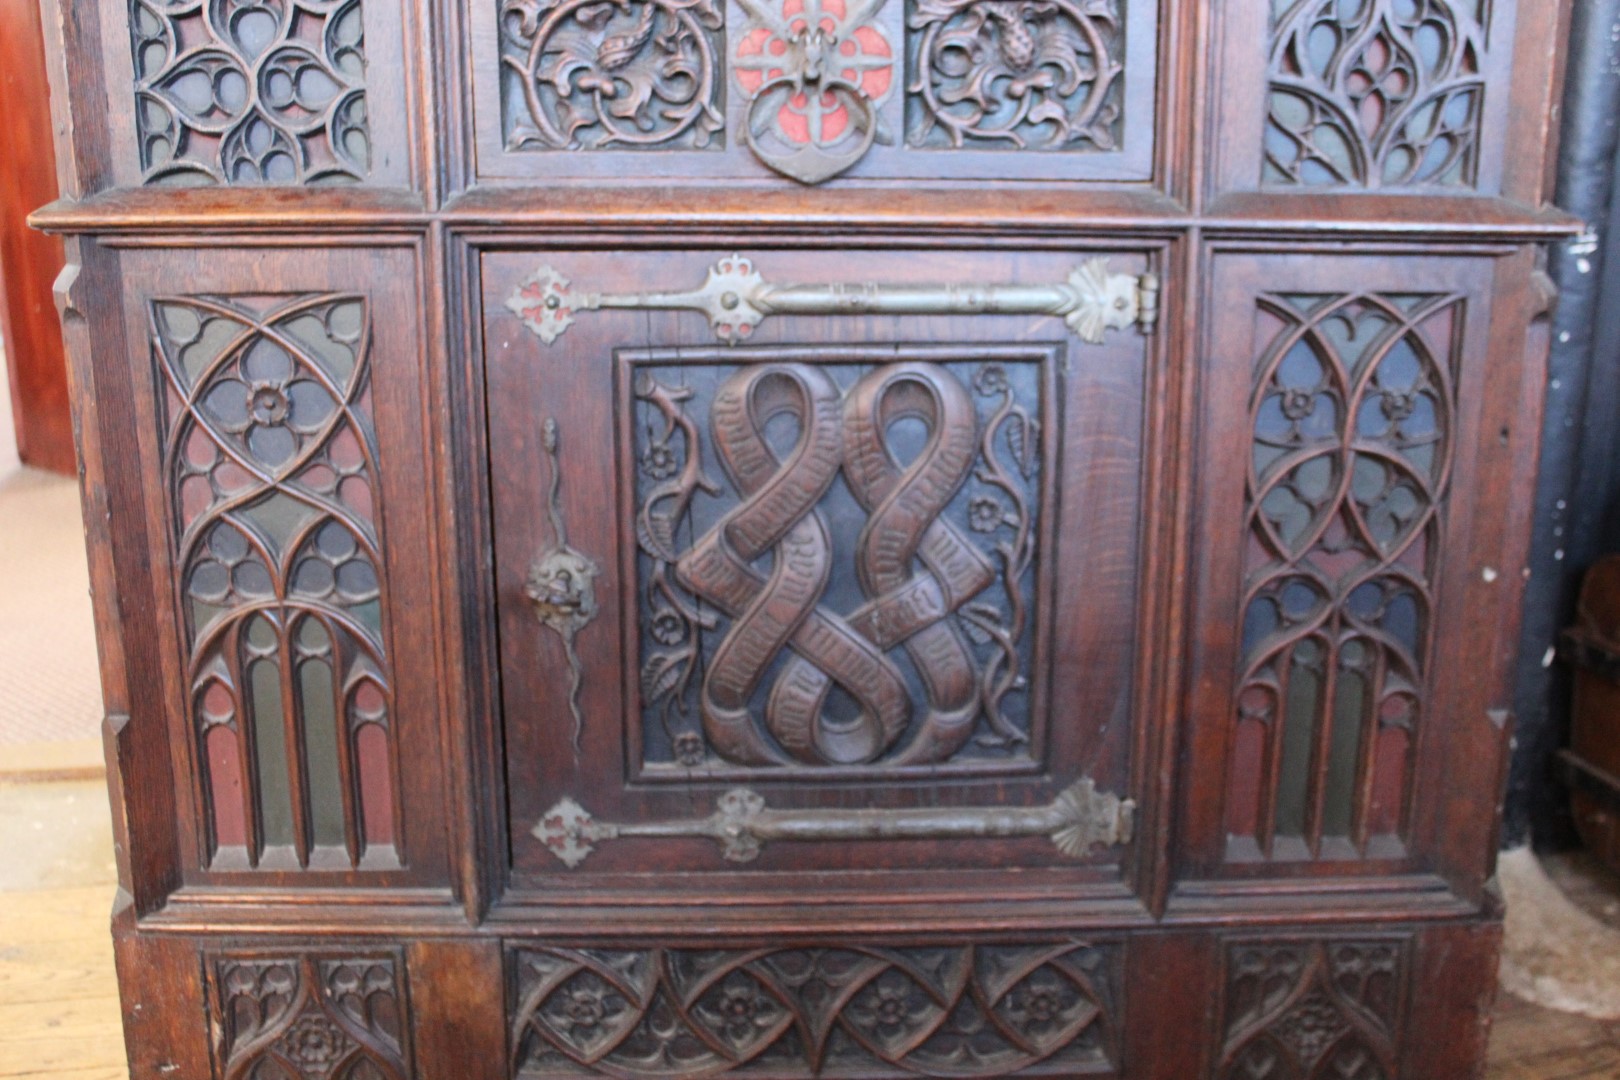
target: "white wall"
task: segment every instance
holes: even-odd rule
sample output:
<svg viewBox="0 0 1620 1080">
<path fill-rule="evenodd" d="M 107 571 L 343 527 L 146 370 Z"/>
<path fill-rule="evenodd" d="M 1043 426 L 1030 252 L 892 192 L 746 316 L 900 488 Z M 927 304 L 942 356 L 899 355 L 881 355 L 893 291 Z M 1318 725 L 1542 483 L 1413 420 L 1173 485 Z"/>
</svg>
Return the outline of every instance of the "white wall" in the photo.
<svg viewBox="0 0 1620 1080">
<path fill-rule="evenodd" d="M 11 403 L 9 378 L 4 348 L 4 338 L 0 335 L 0 478 L 4 478 L 16 469 L 19 465 Z"/>
</svg>

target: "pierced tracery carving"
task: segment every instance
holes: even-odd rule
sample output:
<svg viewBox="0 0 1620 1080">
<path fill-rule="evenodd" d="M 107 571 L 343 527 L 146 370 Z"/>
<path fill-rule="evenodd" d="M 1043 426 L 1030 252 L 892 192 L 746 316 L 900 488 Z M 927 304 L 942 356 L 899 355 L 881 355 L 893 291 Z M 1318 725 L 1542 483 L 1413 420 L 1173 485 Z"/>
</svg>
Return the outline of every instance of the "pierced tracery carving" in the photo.
<svg viewBox="0 0 1620 1080">
<path fill-rule="evenodd" d="M 1224 1044 L 1218 1076 L 1223 1080 L 1395 1080 L 1396 1029 L 1406 977 L 1408 943 L 1400 939 L 1311 942 L 1245 942 L 1229 945 L 1226 960 L 1226 997 L 1223 1028 Z"/>
<path fill-rule="evenodd" d="M 128 0 L 135 77 L 136 125 L 141 166 L 147 183 L 305 184 L 363 181 L 369 173 L 371 149 L 364 83 L 366 68 L 361 0 Z"/>
<path fill-rule="evenodd" d="M 210 967 L 219 1020 L 215 1054 L 224 1080 L 408 1080 L 403 1034 L 407 1028 L 404 997 L 398 984 L 399 959 L 394 953 L 366 956 L 218 957 Z"/>
<path fill-rule="evenodd" d="M 384 594 L 376 499 L 376 451 L 370 425 L 369 316 L 364 298 L 346 293 L 289 298 L 190 296 L 152 300 L 150 318 L 165 411 L 164 444 L 179 600 L 184 620 L 189 698 L 208 784 L 213 847 L 243 851 L 251 865 L 269 848 L 289 848 L 306 867 L 320 848 L 342 852 L 344 865 L 358 866 L 368 849 L 388 850 L 395 842 L 390 683 L 383 640 Z"/>
<path fill-rule="evenodd" d="M 1443 541 L 1443 511 L 1454 448 L 1456 329 L 1462 298 L 1445 295 L 1272 295 L 1262 300 L 1262 322 L 1271 335 L 1258 364 L 1250 407 L 1254 435 L 1248 491 L 1248 554 L 1244 595 L 1243 653 L 1228 801 L 1228 830 L 1272 854 L 1277 837 L 1297 837 L 1315 854 L 1325 836 L 1364 846 L 1370 838 L 1402 832 L 1411 747 L 1426 704 L 1427 645 L 1434 602 L 1433 574 Z"/>
<path fill-rule="evenodd" d="M 1123 78 L 1123 30 L 1118 0 L 912 0 L 907 21 L 911 34 L 907 143 L 916 147 L 965 147 L 1052 150 L 1115 150 L 1121 137 Z"/>
<path fill-rule="evenodd" d="M 648 365 L 637 372 L 638 539 L 641 588 L 643 733 L 650 763 L 689 768 L 935 764 L 964 756 L 1004 760 L 1027 755 L 1031 709 L 1032 597 L 1042 452 L 1038 364 L 896 362 L 868 369 L 830 363 L 760 362 L 702 381 L 697 367 Z M 898 444 L 896 424 L 914 429 Z"/>
<path fill-rule="evenodd" d="M 1490 16 L 1488 0 L 1274 0 L 1270 92 L 1263 177 L 1267 184 L 1386 186 L 1423 184 L 1472 185 L 1476 178 L 1485 89 L 1483 70 Z"/>
<path fill-rule="evenodd" d="M 504 125 L 507 150 L 687 148 L 718 148 L 724 145 L 723 80 L 716 69 L 723 50 L 723 14 L 719 0 L 501 0 L 500 21 Z"/>
<path fill-rule="evenodd" d="M 1114 1066 L 1119 954 L 1116 948 L 1072 941 L 895 949 L 871 945 L 759 950 L 646 949 L 521 949 L 508 954 L 512 973 L 514 1074 L 521 1077 L 578 1076 L 708 1076 L 764 1070 L 773 1076 L 875 1075 L 893 1070 L 932 1076 L 1080 1075 L 1111 1072 Z"/>
</svg>

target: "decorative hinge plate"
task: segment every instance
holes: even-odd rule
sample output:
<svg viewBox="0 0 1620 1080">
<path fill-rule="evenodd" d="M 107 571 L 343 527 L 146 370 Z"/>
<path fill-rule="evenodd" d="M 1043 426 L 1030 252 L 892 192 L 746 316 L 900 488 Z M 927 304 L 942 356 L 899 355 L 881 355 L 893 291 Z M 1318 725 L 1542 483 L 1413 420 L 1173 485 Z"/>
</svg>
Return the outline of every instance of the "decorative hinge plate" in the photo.
<svg viewBox="0 0 1620 1080">
<path fill-rule="evenodd" d="M 1064 855 L 1080 859 L 1097 847 L 1129 844 L 1133 838 L 1135 801 L 1098 791 L 1091 778 L 1081 778 L 1046 806 L 787 811 L 770 809 L 762 796 L 744 787 L 731 790 L 719 797 L 715 812 L 704 818 L 617 825 L 599 821 L 572 798 L 564 798 L 548 811 L 530 832 L 569 868 L 578 867 L 602 842 L 631 838 L 710 838 L 720 845 L 724 858 L 733 862 L 753 862 L 767 843 L 982 838 L 1048 837 Z"/>
<path fill-rule="evenodd" d="M 1064 282 L 1046 285 L 892 285 L 865 283 L 774 285 L 767 282 L 747 257 L 735 253 L 714 264 L 701 288 L 684 292 L 596 293 L 578 290 L 554 268 L 544 264 L 516 288 L 505 304 L 547 345 L 554 343 L 581 312 L 605 309 L 689 310 L 705 314 L 719 340 L 734 344 L 747 339 L 764 319 L 773 315 L 1049 315 L 1061 317 L 1082 342 L 1101 344 L 1108 330 L 1138 326 L 1145 334 L 1153 331 L 1158 321 L 1160 285 L 1158 275 L 1110 273 L 1107 258 L 1091 258 L 1077 267 Z"/>
</svg>

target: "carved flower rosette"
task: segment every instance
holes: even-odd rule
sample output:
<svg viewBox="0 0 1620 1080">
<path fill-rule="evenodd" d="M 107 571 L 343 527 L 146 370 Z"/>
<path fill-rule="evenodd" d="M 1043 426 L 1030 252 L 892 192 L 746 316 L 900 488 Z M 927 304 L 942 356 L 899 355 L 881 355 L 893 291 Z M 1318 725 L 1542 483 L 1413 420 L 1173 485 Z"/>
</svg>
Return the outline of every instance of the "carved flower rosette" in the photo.
<svg viewBox="0 0 1620 1080">
<path fill-rule="evenodd" d="M 720 145 L 723 135 L 716 47 L 724 20 L 717 0 L 502 0 L 500 21 L 502 77 L 509 82 L 504 128 L 508 150 L 685 148 L 702 149 Z"/>
<path fill-rule="evenodd" d="M 907 143 L 913 146 L 958 148 L 999 144 L 1034 150 L 1117 149 L 1121 109 L 1123 36 L 1117 0 L 915 0 L 907 23 L 913 32 Z"/>
</svg>

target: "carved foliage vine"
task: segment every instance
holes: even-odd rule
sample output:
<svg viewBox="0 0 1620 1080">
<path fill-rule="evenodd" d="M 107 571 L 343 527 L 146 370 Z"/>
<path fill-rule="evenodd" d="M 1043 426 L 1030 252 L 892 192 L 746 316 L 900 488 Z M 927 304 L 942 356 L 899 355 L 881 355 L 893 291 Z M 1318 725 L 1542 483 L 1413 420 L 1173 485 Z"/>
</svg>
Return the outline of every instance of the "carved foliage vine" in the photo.
<svg viewBox="0 0 1620 1080">
<path fill-rule="evenodd" d="M 774 1076 L 862 1075 L 895 1068 L 924 1075 L 990 1077 L 1054 1070 L 1065 1076 L 1110 1071 L 1115 1058 L 1117 952 L 1110 947 L 1069 941 L 1033 944 L 892 949 L 865 946 L 728 950 L 523 949 L 509 954 L 512 983 L 514 1076 L 707 1076 L 764 1069 Z"/>
<path fill-rule="evenodd" d="M 217 1017 L 214 1049 L 222 1080 L 409 1080 L 404 1035 L 409 1029 L 396 954 L 386 953 L 362 956 L 214 957 L 209 968 Z"/>
<path fill-rule="evenodd" d="M 1426 184 L 1471 186 L 1477 170 L 1485 92 L 1483 70 L 1491 12 L 1486 0 L 1277 0 L 1270 57 L 1270 89 L 1263 173 L 1265 183 L 1281 185 L 1352 185 L 1366 187 Z"/>
<path fill-rule="evenodd" d="M 908 12 L 910 35 L 910 77 L 908 85 L 908 144 L 918 147 L 1028 148 L 1042 150 L 1115 150 L 1122 136 L 1123 28 L 1118 0 L 913 0 Z"/>
<path fill-rule="evenodd" d="M 1310 942 L 1243 942 L 1229 945 L 1226 960 L 1226 989 L 1219 1077 L 1223 1080 L 1395 1080 L 1397 1027 L 1406 980 L 1408 943 L 1399 939 Z"/>
<path fill-rule="evenodd" d="M 718 69 L 723 51 L 723 16 L 720 0 L 501 0 L 500 25 L 505 137 L 507 150 L 719 148 L 724 142 L 723 100 L 724 80 Z"/>
<path fill-rule="evenodd" d="M 705 425 L 687 411 L 695 390 L 677 383 L 675 370 L 642 370 L 635 389 L 645 427 L 637 435 L 643 646 L 641 677 L 644 729 L 667 737 L 664 760 L 683 767 L 939 763 L 963 753 L 1018 756 L 1029 741 L 1029 661 L 1041 425 L 1021 395 L 1031 393 L 1029 364 L 1017 384 L 1001 364 L 979 365 L 966 382 L 940 365 L 897 363 L 874 369 L 845 388 L 817 364 L 761 364 L 738 369 L 711 391 Z M 902 415 L 929 429 L 927 449 L 900 466 L 885 432 Z M 801 435 L 791 450 L 768 445 L 765 427 L 791 414 Z M 835 687 L 853 703 L 856 716 L 835 718 L 824 707 Z M 822 598 L 855 588 L 866 600 L 843 612 Z M 711 475 L 706 454 L 723 467 L 727 484 Z M 762 554 L 773 560 L 768 574 L 757 568 Z"/>
<path fill-rule="evenodd" d="M 361 0 L 129 0 L 140 165 L 147 183 L 202 184 L 267 184 L 359 182 L 369 175 L 371 150 L 365 87 L 366 62 Z"/>
</svg>

